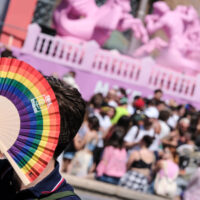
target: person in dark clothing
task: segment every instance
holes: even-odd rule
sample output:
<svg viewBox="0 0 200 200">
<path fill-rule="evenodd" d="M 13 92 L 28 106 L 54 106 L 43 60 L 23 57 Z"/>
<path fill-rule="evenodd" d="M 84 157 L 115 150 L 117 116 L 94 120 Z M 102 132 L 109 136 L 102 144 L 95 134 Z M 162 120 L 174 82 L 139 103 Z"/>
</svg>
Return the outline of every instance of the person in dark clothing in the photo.
<svg viewBox="0 0 200 200">
<path fill-rule="evenodd" d="M 62 81 L 51 76 L 46 78 L 53 90 L 58 101 L 61 119 L 61 126 L 60 131 L 59 140 L 52 159 L 48 164 L 44 171 L 40 174 L 38 178 L 30 184 L 25 187 L 7 160 L 5 159 L 0 160 L 0 191 L 1 199 L 12 200 L 19 200 L 42 199 L 46 200 L 50 199 L 71 200 L 80 200 L 80 198 L 73 192 L 73 188 L 62 177 L 59 172 L 59 165 L 56 159 L 71 142 L 82 124 L 85 111 L 85 103 L 77 89 L 73 88 Z"/>
</svg>

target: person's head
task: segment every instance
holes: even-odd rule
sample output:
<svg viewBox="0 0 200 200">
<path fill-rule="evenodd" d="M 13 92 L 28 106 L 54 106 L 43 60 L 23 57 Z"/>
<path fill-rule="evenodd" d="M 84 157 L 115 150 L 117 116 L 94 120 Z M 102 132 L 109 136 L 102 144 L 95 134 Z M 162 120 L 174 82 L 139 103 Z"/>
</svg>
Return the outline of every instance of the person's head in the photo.
<svg viewBox="0 0 200 200">
<path fill-rule="evenodd" d="M 121 127 L 117 126 L 112 130 L 112 134 L 107 144 L 107 146 L 112 146 L 116 148 L 120 148 L 120 150 L 123 146 L 124 139 L 123 141 L 123 139 L 125 134 L 125 130 Z"/>
<path fill-rule="evenodd" d="M 156 104 L 156 107 L 158 111 L 161 111 L 166 109 L 166 105 L 164 101 L 158 100 L 157 100 L 155 104 Z"/>
<path fill-rule="evenodd" d="M 141 110 L 142 112 L 143 108 L 144 110 L 145 104 L 144 100 L 140 97 L 138 98 L 135 100 L 134 99 L 133 106 L 136 110 Z"/>
<path fill-rule="evenodd" d="M 74 78 L 76 77 L 76 72 L 74 71 L 70 71 L 69 70 L 68 75 Z"/>
<path fill-rule="evenodd" d="M 183 118 L 179 120 L 181 121 L 178 122 L 178 126 L 179 132 L 181 136 L 188 131 L 188 129 L 190 125 L 190 120 L 187 118 Z"/>
<path fill-rule="evenodd" d="M 119 104 L 120 106 L 124 106 L 128 104 L 128 100 L 127 97 L 122 97 L 121 99 L 120 97 Z"/>
<path fill-rule="evenodd" d="M 115 116 L 116 112 L 116 111 L 115 107 L 109 106 L 109 111 L 108 109 L 107 114 L 110 118 L 111 119 Z"/>
<path fill-rule="evenodd" d="M 59 107 L 61 119 L 61 123 L 59 139 L 57 146 L 54 153 L 54 159 L 58 159 L 57 158 L 62 152 L 72 141 L 74 137 L 78 131 L 83 121 L 84 116 L 85 112 L 85 103 L 77 89 L 73 88 L 62 81 L 52 76 L 47 76 L 45 77 L 53 90 L 55 94 Z"/>
<path fill-rule="evenodd" d="M 100 131 L 99 130 L 100 126 L 98 118 L 94 115 L 90 116 L 89 115 L 87 122 L 88 120 L 88 126 L 90 130 Z"/>
<path fill-rule="evenodd" d="M 130 126 L 130 117 L 125 115 L 121 117 L 120 118 L 117 123 L 117 125 L 122 127 L 126 130 L 128 130 Z"/>
<path fill-rule="evenodd" d="M 1 57 L 14 58 L 16 58 L 13 54 L 11 50 L 7 49 L 5 49 L 5 50 L 1 52 Z"/>
<path fill-rule="evenodd" d="M 96 93 L 98 94 L 93 95 L 90 101 L 90 105 L 94 106 L 92 107 L 97 109 L 101 108 L 102 105 L 104 100 L 103 95 L 100 93 Z"/>
<path fill-rule="evenodd" d="M 151 129 L 153 124 L 152 120 L 148 117 L 145 117 L 143 121 L 144 123 L 144 129 L 147 130 Z"/>
<path fill-rule="evenodd" d="M 162 156 L 162 159 L 167 160 L 173 160 L 173 158 L 174 158 L 172 153 L 169 147 L 165 147 L 164 150 L 164 152 Z"/>
<path fill-rule="evenodd" d="M 115 89 L 110 89 L 107 94 L 106 98 L 108 102 L 111 101 L 118 101 L 118 97 L 117 92 Z"/>
<path fill-rule="evenodd" d="M 143 137 L 141 141 L 141 145 L 146 146 L 144 147 L 149 148 L 151 145 L 154 139 L 154 138 L 147 135 Z"/>
<path fill-rule="evenodd" d="M 121 87 L 118 89 L 119 97 L 127 97 L 127 94 L 125 89 Z"/>
<path fill-rule="evenodd" d="M 159 119 L 165 122 L 167 122 L 167 120 L 168 120 L 170 116 L 170 112 L 167 110 L 161 110 L 159 114 Z"/>
<path fill-rule="evenodd" d="M 161 99 L 163 95 L 163 93 L 161 89 L 156 89 L 154 92 L 154 99 L 158 100 L 162 100 Z"/>
<path fill-rule="evenodd" d="M 179 117 L 183 117 L 185 114 L 186 110 L 184 105 L 178 105 L 177 108 L 177 110 Z"/>
</svg>

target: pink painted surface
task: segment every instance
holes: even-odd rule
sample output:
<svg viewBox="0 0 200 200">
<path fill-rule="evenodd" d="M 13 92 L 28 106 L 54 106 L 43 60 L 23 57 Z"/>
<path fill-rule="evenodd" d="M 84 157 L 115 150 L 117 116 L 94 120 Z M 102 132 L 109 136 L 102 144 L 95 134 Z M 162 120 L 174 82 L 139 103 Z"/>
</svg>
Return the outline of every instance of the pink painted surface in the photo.
<svg viewBox="0 0 200 200">
<path fill-rule="evenodd" d="M 10 0 L 10 2 L 8 10 L 5 21 L 5 25 L 6 24 L 12 25 L 19 28 L 20 29 L 17 29 L 4 25 L 3 29 L 3 33 L 1 36 L 1 42 L 5 44 L 8 44 L 9 39 L 10 35 L 13 36 L 13 46 L 21 47 L 26 37 L 26 31 L 28 26 L 32 20 L 32 18 L 35 8 L 37 1 L 38 0 Z"/>
<path fill-rule="evenodd" d="M 87 41 L 92 39 L 97 41 L 99 44 L 103 44 L 109 37 L 111 32 L 117 29 L 123 31 L 130 29 L 132 30 L 137 38 L 141 38 L 143 42 L 148 42 L 148 36 L 144 27 L 140 19 L 133 18 L 131 14 L 129 14 L 131 10 L 130 0 L 107 0 L 103 6 L 99 7 L 96 5 L 95 0 L 81 0 L 77 1 L 71 0 L 63 0 L 54 13 L 54 25 L 59 35 L 63 37 L 72 36 Z"/>
<path fill-rule="evenodd" d="M 101 83 L 106 83 L 104 89 L 108 86 L 112 86 L 116 85 L 124 87 L 133 91 L 142 91 L 143 95 L 147 96 L 151 94 L 153 89 L 162 88 L 166 98 L 173 98 L 180 102 L 189 102 L 197 105 L 199 101 L 200 82 L 200 78 L 199 74 L 191 76 L 180 73 L 171 69 L 167 69 L 157 64 L 150 58 L 136 59 L 122 55 L 118 53 L 101 49 L 96 42 L 92 41 L 83 44 L 79 44 L 67 41 L 59 37 L 53 37 L 40 33 L 40 29 L 35 23 L 34 25 L 30 25 L 27 37 L 21 52 L 22 53 L 19 57 L 48 74 L 56 72 L 61 76 L 70 69 L 72 69 L 78 73 L 77 81 L 84 96 L 87 100 L 98 88 L 103 90 Z"/>
<path fill-rule="evenodd" d="M 200 71 L 199 63 L 200 61 L 199 55 L 200 53 L 200 22 L 198 14 L 196 10 L 191 6 L 190 7 L 184 6 L 176 6 L 175 10 L 171 10 L 165 2 L 159 1 L 153 4 L 154 13 L 146 16 L 146 29 L 150 36 L 159 30 L 163 30 L 168 38 L 168 42 L 163 41 L 161 38 L 155 38 L 151 40 L 135 51 L 134 54 L 137 57 L 147 55 L 156 49 L 159 49 L 159 55 L 156 59 L 156 63 L 165 67 L 170 68 L 183 73 L 194 75 Z"/>
</svg>

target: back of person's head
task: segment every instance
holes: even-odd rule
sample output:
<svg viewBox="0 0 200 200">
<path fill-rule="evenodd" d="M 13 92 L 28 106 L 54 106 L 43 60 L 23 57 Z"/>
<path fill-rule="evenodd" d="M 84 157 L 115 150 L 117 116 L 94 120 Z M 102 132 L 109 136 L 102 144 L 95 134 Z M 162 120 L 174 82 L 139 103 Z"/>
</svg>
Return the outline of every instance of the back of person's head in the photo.
<svg viewBox="0 0 200 200">
<path fill-rule="evenodd" d="M 139 98 L 135 100 L 134 99 L 133 105 L 136 110 L 143 110 L 145 106 L 145 102 L 141 97 Z"/>
<path fill-rule="evenodd" d="M 99 130 L 100 126 L 98 118 L 94 115 L 89 116 L 91 115 L 89 115 L 88 120 L 88 125 L 90 130 L 100 131 Z"/>
<path fill-rule="evenodd" d="M 152 143 L 154 139 L 153 137 L 147 135 L 143 137 L 141 141 L 147 148 L 150 147 L 150 146 Z"/>
<path fill-rule="evenodd" d="M 112 134 L 107 144 L 107 146 L 112 146 L 116 148 L 120 148 L 120 150 L 123 146 L 124 141 L 123 139 L 125 134 L 125 130 L 121 127 L 117 126 L 115 126 L 112 131 Z"/>
<path fill-rule="evenodd" d="M 127 94 L 125 89 L 121 87 L 118 89 L 118 90 L 122 98 L 123 97 L 127 97 Z"/>
<path fill-rule="evenodd" d="M 121 117 L 120 118 L 117 123 L 118 126 L 121 126 L 125 128 L 125 129 L 128 128 L 129 128 L 130 124 L 130 117 L 125 115 Z"/>
<path fill-rule="evenodd" d="M 159 119 L 165 122 L 169 119 L 170 115 L 170 112 L 167 110 L 161 110 L 159 114 Z"/>
<path fill-rule="evenodd" d="M 85 102 L 82 98 L 81 95 L 77 89 L 73 88 L 62 81 L 52 76 L 47 76 L 44 78 L 46 78 L 53 90 L 57 99 L 59 107 L 61 119 L 61 123 L 59 139 L 58 144 L 55 150 L 54 155 L 55 160 L 62 152 L 72 141 L 77 132 L 82 124 L 85 112 Z"/>
<path fill-rule="evenodd" d="M 5 50 L 1 52 L 1 57 L 14 58 L 16 58 L 13 54 L 11 50 L 7 49 L 5 49 Z"/>
<path fill-rule="evenodd" d="M 143 121 L 144 121 L 144 128 L 145 130 L 149 130 L 152 126 L 153 124 L 150 118 L 146 116 Z"/>
</svg>

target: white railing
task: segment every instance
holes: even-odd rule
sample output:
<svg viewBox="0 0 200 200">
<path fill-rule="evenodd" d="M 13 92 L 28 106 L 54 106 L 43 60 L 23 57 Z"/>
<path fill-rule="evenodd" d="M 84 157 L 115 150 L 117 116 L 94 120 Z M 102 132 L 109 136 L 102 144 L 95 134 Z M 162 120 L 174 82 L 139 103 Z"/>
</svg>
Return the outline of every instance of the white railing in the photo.
<svg viewBox="0 0 200 200">
<path fill-rule="evenodd" d="M 151 89 L 161 88 L 164 92 L 177 98 L 182 98 L 189 101 L 199 101 L 200 95 L 200 78 L 199 74 L 195 77 L 184 75 L 175 71 L 156 65 L 152 60 L 144 59 L 139 60 L 110 51 L 101 49 L 96 42 L 93 41 L 80 44 L 76 42 L 70 42 L 59 37 L 54 37 L 41 33 L 40 27 L 36 24 L 31 24 L 29 27 L 27 37 L 23 47 L 22 51 L 36 56 L 40 58 L 55 62 L 64 65 L 69 66 L 111 78 L 112 79 L 118 80 L 137 85 Z"/>
</svg>

